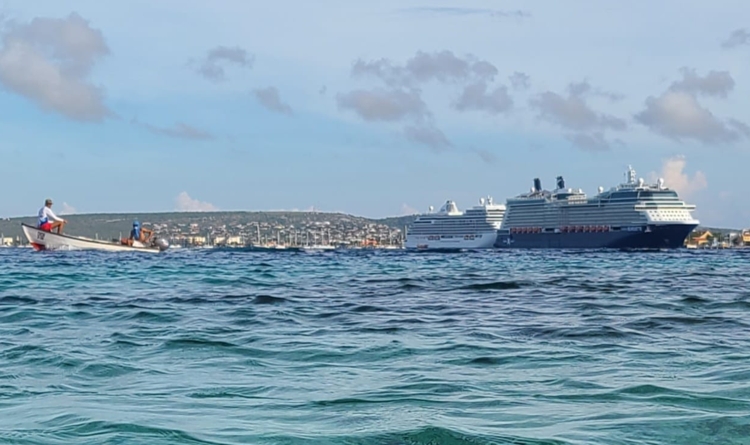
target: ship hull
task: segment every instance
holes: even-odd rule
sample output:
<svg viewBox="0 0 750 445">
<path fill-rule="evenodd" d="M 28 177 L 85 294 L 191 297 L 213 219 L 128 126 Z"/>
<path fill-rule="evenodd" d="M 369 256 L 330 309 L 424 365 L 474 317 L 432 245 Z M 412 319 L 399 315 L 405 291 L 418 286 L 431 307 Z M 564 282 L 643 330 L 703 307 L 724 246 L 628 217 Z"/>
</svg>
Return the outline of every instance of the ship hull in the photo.
<svg viewBox="0 0 750 445">
<path fill-rule="evenodd" d="M 483 233 L 468 235 L 441 235 L 407 235 L 404 248 L 412 250 L 450 250 L 467 249 L 469 250 L 493 248 L 497 237 L 497 232 L 487 232 Z"/>
<path fill-rule="evenodd" d="M 641 226 L 619 231 L 566 233 L 544 233 L 510 234 L 499 232 L 496 240 L 495 247 L 500 248 L 550 248 L 573 249 L 609 248 L 626 249 L 672 249 L 682 247 L 686 238 L 696 228 L 698 224 L 669 224 L 667 225 Z"/>
</svg>

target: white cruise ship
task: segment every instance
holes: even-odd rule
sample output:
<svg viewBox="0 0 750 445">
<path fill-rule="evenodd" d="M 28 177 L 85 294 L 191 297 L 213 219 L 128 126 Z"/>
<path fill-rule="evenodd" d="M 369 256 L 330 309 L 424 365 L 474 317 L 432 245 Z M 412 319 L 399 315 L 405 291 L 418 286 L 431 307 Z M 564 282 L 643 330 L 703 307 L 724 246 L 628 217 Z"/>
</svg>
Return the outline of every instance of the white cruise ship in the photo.
<svg viewBox="0 0 750 445">
<path fill-rule="evenodd" d="M 540 179 L 535 179 L 531 192 L 506 200 L 507 212 L 497 238 L 497 247 L 506 248 L 587 248 L 660 249 L 681 247 L 687 236 L 700 223 L 692 215 L 695 205 L 685 203 L 674 190 L 665 186 L 663 179 L 659 179 L 655 184 L 648 184 L 641 178 L 636 181 L 636 172 L 628 166 L 626 181 L 606 191 L 601 186 L 596 196 L 588 197 L 582 190 L 567 188 L 562 177 L 557 177 L 557 188 L 553 191 L 542 190 Z"/>
<path fill-rule="evenodd" d="M 458 210 L 456 203 L 449 199 L 437 213 L 433 213 L 431 208 L 429 213 L 420 215 L 407 230 L 405 249 L 447 250 L 460 249 L 479 249 L 492 248 L 497 238 L 497 232 L 501 225 L 505 211 L 505 205 L 493 203 L 492 197 L 481 198 L 479 204 L 463 212 Z"/>
</svg>

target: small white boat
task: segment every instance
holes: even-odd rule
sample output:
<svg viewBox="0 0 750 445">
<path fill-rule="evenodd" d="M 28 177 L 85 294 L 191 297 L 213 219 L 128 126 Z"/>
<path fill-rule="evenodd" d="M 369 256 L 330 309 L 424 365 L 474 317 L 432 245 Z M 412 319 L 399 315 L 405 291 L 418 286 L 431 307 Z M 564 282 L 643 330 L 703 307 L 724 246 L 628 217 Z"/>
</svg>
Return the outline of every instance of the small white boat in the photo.
<svg viewBox="0 0 750 445">
<path fill-rule="evenodd" d="M 138 241 L 134 241 L 132 246 L 126 245 L 121 243 L 74 236 L 45 231 L 24 223 L 22 223 L 22 228 L 26 237 L 31 245 L 35 250 L 98 250 L 115 252 L 136 251 L 141 252 L 158 253 L 167 249 L 170 245 L 163 239 L 158 239 L 154 241 L 153 245 L 147 246 Z"/>
<path fill-rule="evenodd" d="M 301 250 L 304 251 L 311 251 L 309 252 L 318 251 L 326 251 L 335 250 L 335 246 L 331 245 L 323 244 L 314 244 L 312 245 L 305 245 L 301 246 Z"/>
</svg>

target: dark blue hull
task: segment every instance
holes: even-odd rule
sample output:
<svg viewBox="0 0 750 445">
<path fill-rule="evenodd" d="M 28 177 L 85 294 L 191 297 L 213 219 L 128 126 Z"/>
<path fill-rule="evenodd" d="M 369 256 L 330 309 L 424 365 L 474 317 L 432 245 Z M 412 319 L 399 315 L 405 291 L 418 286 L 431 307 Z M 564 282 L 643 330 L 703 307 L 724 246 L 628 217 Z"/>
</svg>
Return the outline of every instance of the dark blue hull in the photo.
<svg viewBox="0 0 750 445">
<path fill-rule="evenodd" d="M 500 230 L 495 246 L 499 248 L 607 248 L 630 249 L 670 249 L 682 247 L 686 238 L 697 225 L 691 224 L 673 224 L 656 226 L 629 228 L 632 230 L 621 230 L 605 232 L 549 233 L 507 234 Z"/>
</svg>

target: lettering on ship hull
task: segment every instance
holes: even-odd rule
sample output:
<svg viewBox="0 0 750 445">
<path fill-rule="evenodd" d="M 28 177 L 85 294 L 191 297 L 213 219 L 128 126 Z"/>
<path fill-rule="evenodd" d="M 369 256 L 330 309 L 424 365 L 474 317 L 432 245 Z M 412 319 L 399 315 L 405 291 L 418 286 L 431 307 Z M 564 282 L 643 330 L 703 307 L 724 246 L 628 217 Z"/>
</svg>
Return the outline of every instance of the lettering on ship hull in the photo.
<svg viewBox="0 0 750 445">
<path fill-rule="evenodd" d="M 499 248 L 594 248 L 647 249 L 668 249 L 682 247 L 684 240 L 698 224 L 673 224 L 650 227 L 631 227 L 612 231 L 595 233 L 589 232 L 543 233 L 539 234 L 533 233 L 528 234 L 518 233 L 500 233 L 495 244 Z"/>
</svg>

